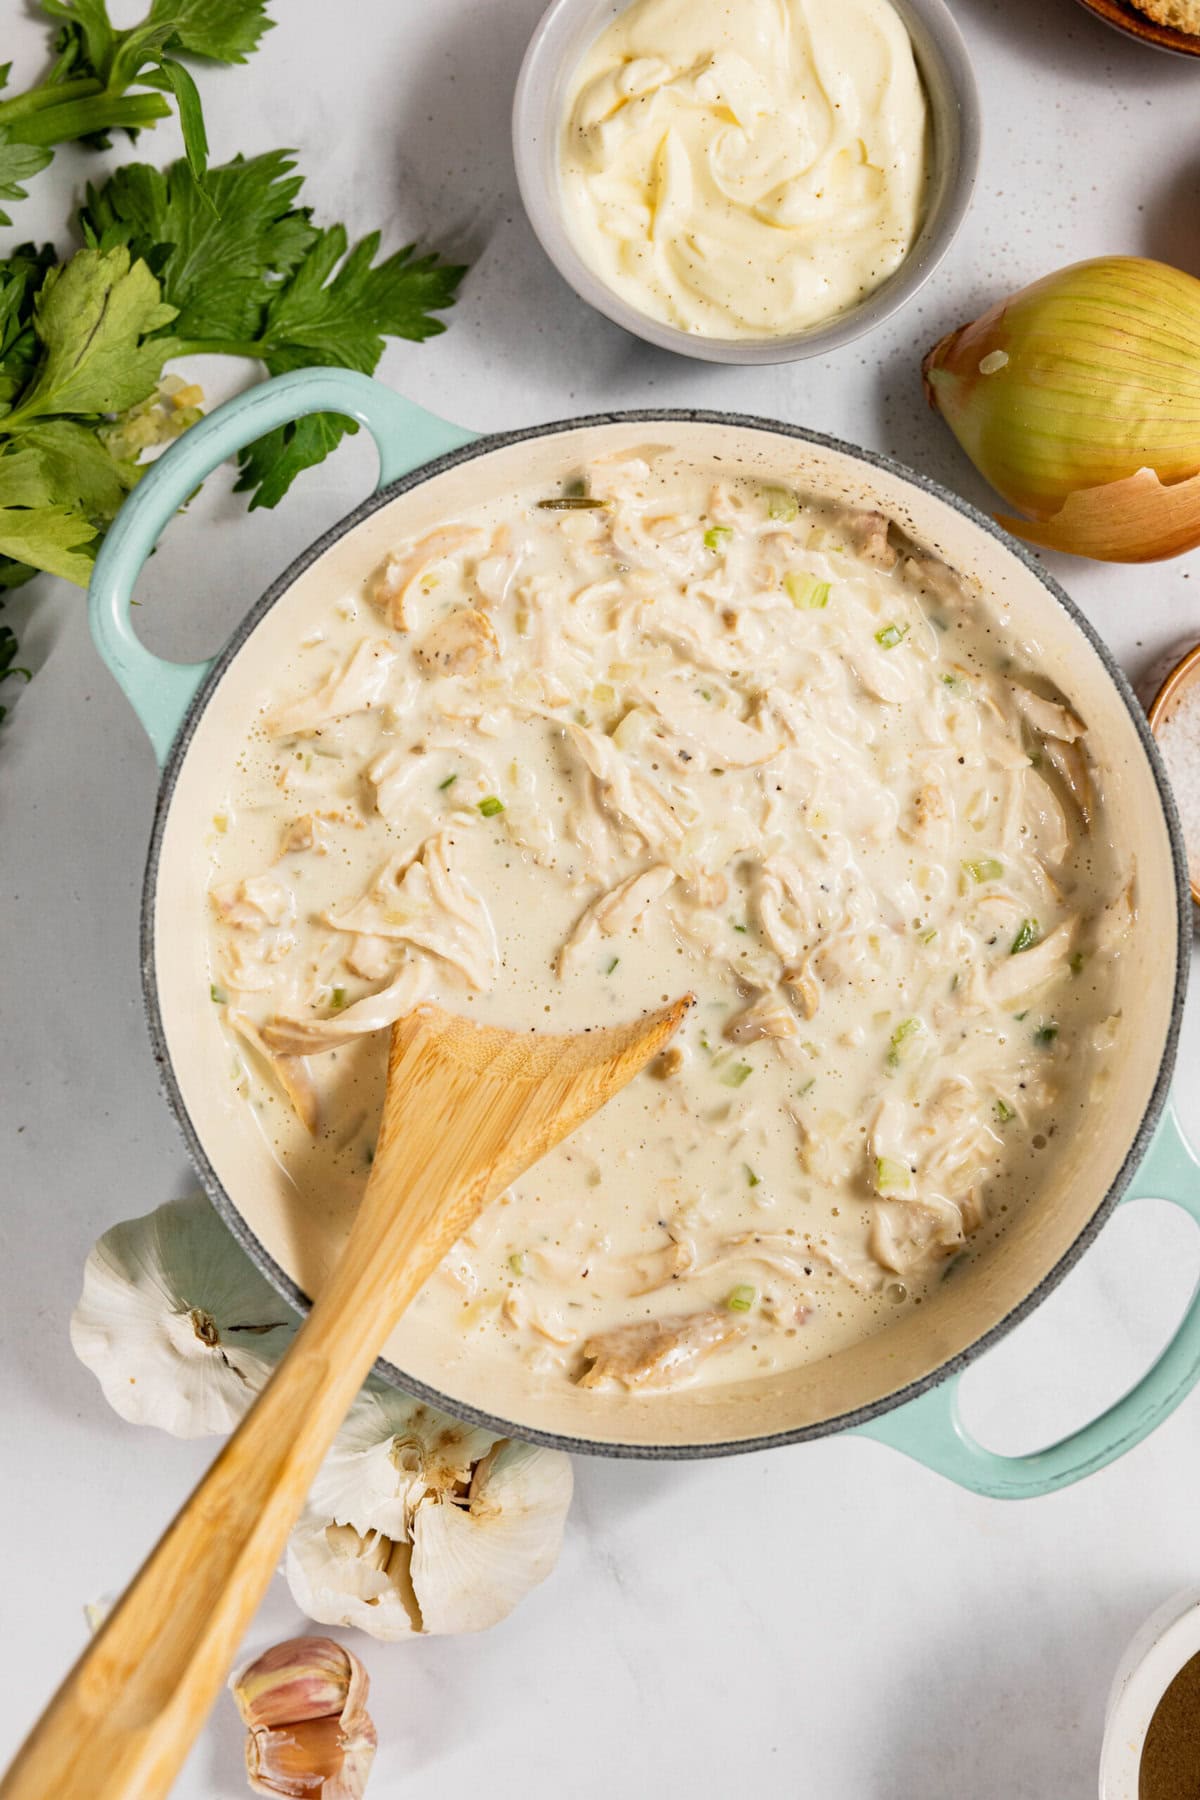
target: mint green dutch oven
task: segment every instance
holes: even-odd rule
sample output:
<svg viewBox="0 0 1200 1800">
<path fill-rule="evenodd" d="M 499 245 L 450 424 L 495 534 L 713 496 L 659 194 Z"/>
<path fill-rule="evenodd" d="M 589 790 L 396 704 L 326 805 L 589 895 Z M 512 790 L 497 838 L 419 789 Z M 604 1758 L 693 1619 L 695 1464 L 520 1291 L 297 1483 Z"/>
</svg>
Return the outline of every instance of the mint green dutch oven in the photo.
<svg viewBox="0 0 1200 1800">
<path fill-rule="evenodd" d="M 1137 871 L 1138 923 L 1121 968 L 1124 1059 L 1110 1099 L 1056 1139 L 1043 1193 L 921 1307 L 864 1342 L 812 1366 L 723 1388 L 618 1398 L 571 1388 L 545 1392 L 528 1372 L 508 1370 L 408 1319 L 388 1343 L 379 1376 L 492 1429 L 584 1452 L 648 1458 L 712 1457 L 848 1430 L 879 1439 L 979 1494 L 1009 1498 L 1044 1494 L 1078 1480 L 1130 1450 L 1177 1406 L 1200 1377 L 1200 1297 L 1195 1296 L 1169 1345 L 1146 1375 L 1097 1421 L 1035 1454 L 1007 1458 L 988 1451 L 966 1433 L 956 1403 L 961 1369 L 1036 1307 L 1084 1252 L 1118 1202 L 1150 1195 L 1173 1201 L 1200 1222 L 1200 1171 L 1167 1103 L 1193 929 L 1183 851 L 1170 791 L 1140 708 L 1109 652 L 1063 592 L 1028 553 L 955 496 L 891 461 L 782 424 L 719 413 L 631 411 L 476 439 L 359 374 L 318 368 L 267 381 L 192 428 L 143 478 L 103 544 L 90 591 L 91 627 L 100 653 L 144 724 L 163 772 L 144 885 L 142 938 L 145 1002 L 164 1087 L 206 1191 L 248 1253 L 294 1307 L 304 1311 L 338 1253 L 347 1222 L 304 1204 L 272 1163 L 244 1108 L 233 1105 L 215 1074 L 228 1060 L 207 994 L 204 833 L 228 780 L 229 758 L 261 698 L 274 657 L 288 644 L 293 605 L 316 584 L 354 585 L 396 541 L 483 499 L 557 479 L 597 453 L 651 437 L 690 456 L 885 511 L 964 574 L 981 580 L 1011 614 L 1019 634 L 1036 642 L 1043 665 L 1089 721 L 1113 833 Z M 373 434 L 381 464 L 375 493 L 304 553 L 267 591 L 213 662 L 176 665 L 149 653 L 133 632 L 129 603 L 141 568 L 178 507 L 218 464 L 272 427 L 322 410 L 352 417 Z"/>
</svg>

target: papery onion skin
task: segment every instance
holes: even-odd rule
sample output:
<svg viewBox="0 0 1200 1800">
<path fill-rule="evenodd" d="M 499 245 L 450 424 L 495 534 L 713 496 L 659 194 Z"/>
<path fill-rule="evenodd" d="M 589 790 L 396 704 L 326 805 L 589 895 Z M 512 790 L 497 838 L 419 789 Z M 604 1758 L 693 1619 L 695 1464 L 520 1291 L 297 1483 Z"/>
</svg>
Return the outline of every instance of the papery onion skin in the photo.
<svg viewBox="0 0 1200 1800">
<path fill-rule="evenodd" d="M 1042 530 L 1006 517 L 1001 523 L 1033 542 L 1102 560 L 1139 562 L 1175 555 L 1200 545 L 1200 281 L 1163 263 L 1131 257 L 1109 257 L 1081 263 L 1041 279 L 942 339 L 922 364 L 926 393 L 976 465 L 1006 499 L 1044 525 Z"/>
</svg>

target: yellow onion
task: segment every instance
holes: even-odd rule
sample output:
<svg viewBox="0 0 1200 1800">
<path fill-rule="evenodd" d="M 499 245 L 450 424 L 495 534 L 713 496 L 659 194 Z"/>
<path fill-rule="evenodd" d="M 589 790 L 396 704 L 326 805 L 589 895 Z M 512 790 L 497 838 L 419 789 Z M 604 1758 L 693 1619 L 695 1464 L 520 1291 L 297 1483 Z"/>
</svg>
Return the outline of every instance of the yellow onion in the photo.
<svg viewBox="0 0 1200 1800">
<path fill-rule="evenodd" d="M 1076 264 L 1032 284 L 938 342 L 922 364 L 926 393 L 981 472 L 1029 520 L 1001 517 L 1000 523 L 1030 543 L 1104 561 L 1145 563 L 1200 547 L 1200 281 L 1163 263 L 1131 257 L 1109 257 Z"/>
</svg>

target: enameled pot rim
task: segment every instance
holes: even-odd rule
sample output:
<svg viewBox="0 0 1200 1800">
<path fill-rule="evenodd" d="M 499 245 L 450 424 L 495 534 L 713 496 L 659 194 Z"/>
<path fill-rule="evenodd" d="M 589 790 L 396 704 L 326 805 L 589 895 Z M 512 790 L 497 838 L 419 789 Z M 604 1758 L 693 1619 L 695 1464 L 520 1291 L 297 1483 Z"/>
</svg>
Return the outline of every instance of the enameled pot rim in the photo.
<svg viewBox="0 0 1200 1800">
<path fill-rule="evenodd" d="M 161 1083 L 207 1197 L 253 1262 L 300 1315 L 312 1304 L 249 1228 L 219 1180 L 190 1117 L 172 1066 L 158 996 L 154 935 L 154 915 L 162 841 L 178 778 L 200 719 L 229 666 L 258 625 L 304 571 L 371 514 L 444 471 L 515 444 L 613 424 L 690 423 L 760 431 L 814 445 L 882 471 L 939 500 L 997 541 L 1032 574 L 1094 649 L 1126 709 L 1145 755 L 1168 829 L 1176 891 L 1175 967 L 1171 1016 L 1149 1101 L 1116 1177 L 1067 1251 L 1015 1307 L 967 1347 L 920 1379 L 850 1412 L 784 1431 L 730 1441 L 655 1444 L 600 1441 L 526 1427 L 442 1393 L 381 1358 L 372 1371 L 378 1379 L 487 1430 L 572 1452 L 644 1460 L 688 1460 L 732 1455 L 797 1443 L 862 1426 L 937 1386 L 1001 1340 L 1052 1292 L 1092 1243 L 1124 1193 L 1149 1147 L 1165 1106 L 1178 1043 L 1190 961 L 1192 910 L 1181 826 L 1162 760 L 1145 715 L 1126 676 L 1092 624 L 1033 554 L 962 497 L 890 457 L 799 426 L 756 416 L 705 409 L 640 409 L 587 415 L 484 436 L 413 470 L 378 490 L 302 551 L 262 595 L 224 645 L 194 697 L 163 767 L 142 891 L 140 944 L 143 996 L 152 1050 Z"/>
</svg>

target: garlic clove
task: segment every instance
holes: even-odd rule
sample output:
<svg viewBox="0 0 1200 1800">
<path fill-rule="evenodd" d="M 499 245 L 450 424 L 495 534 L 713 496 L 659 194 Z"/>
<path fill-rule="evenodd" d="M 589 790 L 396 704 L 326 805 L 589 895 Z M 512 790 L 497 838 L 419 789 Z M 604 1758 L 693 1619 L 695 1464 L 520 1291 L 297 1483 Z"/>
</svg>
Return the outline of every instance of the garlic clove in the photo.
<svg viewBox="0 0 1200 1800">
<path fill-rule="evenodd" d="M 326 1718 L 277 1729 L 250 1731 L 246 1745 L 246 1772 L 251 1789 L 257 1793 L 292 1800 L 358 1800 L 364 1791 L 377 1748 L 375 1727 L 368 1719 L 348 1738 L 337 1718 Z"/>
<path fill-rule="evenodd" d="M 524 1595 L 547 1577 L 557 1560 L 574 1484 L 568 1457 L 516 1440 L 503 1440 L 494 1445 L 473 1471 L 468 1508 L 434 1503 L 421 1506 L 414 1522 L 411 1577 L 425 1632 L 441 1634 L 481 1631 L 505 1619 Z"/>
<path fill-rule="evenodd" d="M 365 1709 L 370 1680 L 362 1664 L 353 1654 L 329 1638 L 306 1636 L 277 1644 L 232 1677 L 229 1684 L 248 1731 L 245 1754 L 248 1779 L 254 1792 L 299 1800 L 360 1800 L 376 1750 L 376 1730 Z"/>
<path fill-rule="evenodd" d="M 523 1594 L 547 1576 L 557 1557 L 571 1494 L 571 1468 L 566 1456 L 476 1430 L 396 1393 L 370 1391 L 359 1397 L 342 1434 L 313 1485 L 305 1512 L 289 1542 L 285 1572 L 294 1598 L 303 1611 L 318 1622 L 352 1626 L 391 1642 L 418 1634 L 481 1630 L 506 1616 Z"/>
<path fill-rule="evenodd" d="M 85 1265 L 83 1291 L 70 1323 L 70 1340 L 77 1356 L 96 1376 L 111 1407 L 128 1422 L 153 1424 L 179 1437 L 232 1431 L 262 1386 L 297 1328 L 294 1314 L 252 1264 L 205 1197 L 195 1196 L 166 1204 L 151 1214 L 115 1225 L 94 1245 Z"/>
<path fill-rule="evenodd" d="M 247 1727 L 267 1727 L 343 1715 L 356 1716 L 364 1707 L 370 1681 L 360 1661 L 341 1645 L 326 1637 L 303 1636 L 275 1645 L 231 1678 L 229 1686 Z"/>
<path fill-rule="evenodd" d="M 401 1641 L 423 1632 L 422 1618 L 411 1583 L 411 1542 L 396 1541 L 380 1533 L 359 1534 L 353 1527 L 336 1525 L 307 1514 L 289 1538 L 285 1568 L 289 1588 L 299 1609 L 315 1622 L 359 1629 L 383 1642 Z"/>
</svg>

